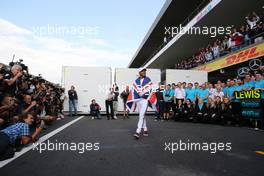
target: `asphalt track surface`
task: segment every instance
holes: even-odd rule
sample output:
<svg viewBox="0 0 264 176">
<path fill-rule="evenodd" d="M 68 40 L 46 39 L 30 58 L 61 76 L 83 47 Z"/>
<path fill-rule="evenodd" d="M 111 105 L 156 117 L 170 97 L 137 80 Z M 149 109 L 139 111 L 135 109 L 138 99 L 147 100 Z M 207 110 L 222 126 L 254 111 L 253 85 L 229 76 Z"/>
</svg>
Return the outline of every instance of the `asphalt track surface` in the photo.
<svg viewBox="0 0 264 176">
<path fill-rule="evenodd" d="M 92 120 L 88 117 L 84 117 L 80 120 L 48 139 L 51 142 L 100 143 L 98 151 L 86 151 L 81 154 L 76 151 L 45 151 L 41 153 L 36 150 L 31 150 L 6 165 L 0 169 L 0 176 L 19 176 L 24 175 L 45 176 L 49 175 L 64 176 L 89 175 L 90 176 L 177 176 L 194 176 L 198 175 L 205 176 L 218 176 L 228 175 L 232 176 L 236 175 L 243 176 L 263 176 L 264 156 L 254 152 L 260 150 L 264 151 L 264 131 L 256 131 L 243 127 L 229 127 L 217 125 L 179 122 L 155 122 L 152 116 L 147 116 L 150 137 L 143 137 L 136 141 L 132 136 L 137 122 L 136 116 L 126 120 Z M 180 142 L 178 140 L 203 143 L 204 142 L 232 142 L 232 147 L 231 151 L 217 151 L 214 155 L 208 151 L 176 151 L 172 154 L 168 149 L 165 152 L 165 143 L 176 142 Z M 74 118 L 67 118 L 57 122 L 48 129 L 45 134 L 69 122 Z"/>
</svg>

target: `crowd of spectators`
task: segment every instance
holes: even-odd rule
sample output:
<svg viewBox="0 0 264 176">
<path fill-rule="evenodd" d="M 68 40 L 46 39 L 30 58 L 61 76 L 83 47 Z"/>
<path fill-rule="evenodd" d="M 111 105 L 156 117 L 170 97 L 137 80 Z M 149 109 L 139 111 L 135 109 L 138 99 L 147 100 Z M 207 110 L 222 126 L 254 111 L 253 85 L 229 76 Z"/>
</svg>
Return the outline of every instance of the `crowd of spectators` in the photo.
<svg viewBox="0 0 264 176">
<path fill-rule="evenodd" d="M 55 121 L 64 118 L 62 111 L 63 110 L 64 90 L 60 87 L 45 80 L 40 76 L 34 76 L 29 74 L 27 66 L 21 62 L 11 62 L 8 66 L 0 63 L 0 142 L 0 161 L 14 156 L 14 152 L 19 150 L 29 143 L 38 140 L 38 136 L 41 132 Z"/>
<path fill-rule="evenodd" d="M 191 58 L 180 59 L 180 61 L 179 62 L 175 64 L 175 69 L 190 69 L 206 63 L 230 53 L 245 47 L 249 45 L 254 43 L 258 43 L 262 41 L 264 37 L 264 12 L 258 15 L 256 12 L 253 12 L 247 15 L 245 23 L 246 24 L 242 25 L 239 29 L 237 28 L 233 28 L 231 34 L 223 36 L 222 38 L 218 38 L 213 44 L 209 44 L 207 47 L 199 49 L 199 51 L 194 54 Z"/>
<path fill-rule="evenodd" d="M 252 74 L 247 74 L 244 79 L 237 78 L 235 79 L 229 79 L 225 82 L 218 81 L 214 84 L 208 82 L 200 85 L 198 82 L 194 83 L 179 82 L 178 84 L 172 83 L 173 84 L 168 84 L 163 88 L 159 88 L 156 93 L 157 97 L 157 105 L 156 120 L 160 120 L 165 121 L 170 119 L 196 122 L 213 123 L 225 125 L 244 125 L 245 119 L 246 118 L 242 118 L 241 109 L 241 102 L 237 101 L 234 97 L 234 91 L 249 90 L 253 89 L 261 91 L 262 103 L 262 108 L 264 105 L 264 77 L 261 70 Z M 263 120 L 262 116 L 262 128 L 264 127 Z"/>
</svg>

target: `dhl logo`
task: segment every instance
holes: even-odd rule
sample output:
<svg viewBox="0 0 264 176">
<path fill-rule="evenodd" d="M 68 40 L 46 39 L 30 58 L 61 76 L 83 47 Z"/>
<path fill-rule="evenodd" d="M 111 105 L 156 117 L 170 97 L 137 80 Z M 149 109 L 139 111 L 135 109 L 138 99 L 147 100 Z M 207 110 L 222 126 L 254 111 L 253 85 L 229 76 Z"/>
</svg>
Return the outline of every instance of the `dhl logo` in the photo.
<svg viewBox="0 0 264 176">
<path fill-rule="evenodd" d="M 263 56 L 264 54 L 264 43 L 258 45 L 244 50 L 234 54 L 230 55 L 219 60 L 217 60 L 211 63 L 201 66 L 196 69 L 200 70 L 210 72 L 233 65 L 252 59 Z"/>
<path fill-rule="evenodd" d="M 250 48 L 233 55 L 230 56 L 225 59 L 225 63 L 220 66 L 223 67 L 224 67 L 232 65 L 238 63 L 260 56 L 260 54 L 261 53 L 257 52 L 257 47 L 252 47 L 254 48 Z"/>
</svg>

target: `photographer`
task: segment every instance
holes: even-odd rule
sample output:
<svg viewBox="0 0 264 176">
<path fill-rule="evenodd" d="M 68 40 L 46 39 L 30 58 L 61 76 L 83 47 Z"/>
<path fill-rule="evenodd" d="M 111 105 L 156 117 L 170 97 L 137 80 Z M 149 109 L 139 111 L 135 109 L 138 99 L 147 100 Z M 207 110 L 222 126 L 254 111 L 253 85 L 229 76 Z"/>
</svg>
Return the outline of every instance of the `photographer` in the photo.
<svg viewBox="0 0 264 176">
<path fill-rule="evenodd" d="M 17 142 L 18 143 L 24 145 L 22 146 L 26 145 L 32 141 L 34 142 L 42 130 L 43 128 L 43 124 L 40 125 L 40 127 L 36 128 L 34 133 L 31 136 L 30 133 L 29 127 L 34 121 L 33 117 L 30 113 L 25 113 L 20 116 L 20 122 L 10 126 L 1 131 L 0 132 L 0 161 L 10 158 L 14 157 L 14 148 Z"/>
<path fill-rule="evenodd" d="M 18 106 L 17 104 L 10 95 L 5 95 L 1 101 L 0 112 L 0 129 L 5 127 L 15 122 L 14 116 L 17 115 L 18 115 Z"/>
<path fill-rule="evenodd" d="M 22 75 L 22 67 L 19 65 L 16 64 L 12 66 L 11 70 L 11 74 L 9 75 L 8 76 L 5 80 L 6 86 L 5 93 L 12 95 L 10 96 L 15 96 L 15 94 L 17 90 L 18 80 Z"/>
<path fill-rule="evenodd" d="M 94 99 L 92 99 L 90 106 L 90 113 L 92 117 L 92 121 L 95 117 L 97 119 L 101 119 L 100 111 L 101 109 L 100 105 L 98 103 L 97 104 L 95 99 Z"/>
</svg>

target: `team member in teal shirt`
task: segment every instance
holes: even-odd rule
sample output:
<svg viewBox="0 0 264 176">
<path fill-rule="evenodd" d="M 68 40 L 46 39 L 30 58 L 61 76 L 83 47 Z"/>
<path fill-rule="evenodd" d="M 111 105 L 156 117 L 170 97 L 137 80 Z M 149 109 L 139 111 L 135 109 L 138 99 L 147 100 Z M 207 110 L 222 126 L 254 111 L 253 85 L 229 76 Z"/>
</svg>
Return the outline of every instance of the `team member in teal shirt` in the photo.
<svg viewBox="0 0 264 176">
<path fill-rule="evenodd" d="M 186 99 L 191 99 L 189 100 L 193 103 L 195 103 L 196 95 L 195 89 L 193 89 L 193 84 L 192 83 L 188 83 L 188 85 L 185 91 L 186 91 Z"/>
<path fill-rule="evenodd" d="M 207 103 L 207 99 L 209 95 L 209 90 L 207 89 L 206 88 L 205 84 L 202 84 L 201 88 L 198 92 L 198 98 L 204 99 L 202 100 L 206 103 Z"/>
<path fill-rule="evenodd" d="M 264 99 L 264 81 L 263 77 L 260 73 L 256 73 L 256 79 L 255 86 L 254 84 L 255 89 L 261 90 L 261 98 Z"/>
<path fill-rule="evenodd" d="M 200 83 L 196 82 L 194 84 L 194 92 L 196 97 L 195 102 L 197 99 L 197 97 L 200 90 L 199 85 L 199 84 Z"/>
<path fill-rule="evenodd" d="M 163 98 L 165 103 L 164 114 L 164 119 L 167 120 L 169 119 L 169 115 L 171 107 L 172 101 L 174 95 L 170 85 L 169 83 L 166 87 L 166 88 L 163 92 Z"/>
<path fill-rule="evenodd" d="M 237 86 L 235 85 L 235 81 L 234 80 L 230 80 L 230 86 L 227 91 L 227 96 L 228 96 L 230 100 L 232 100 L 234 95 L 233 96 L 234 92 L 235 90 L 236 92 Z"/>
</svg>

